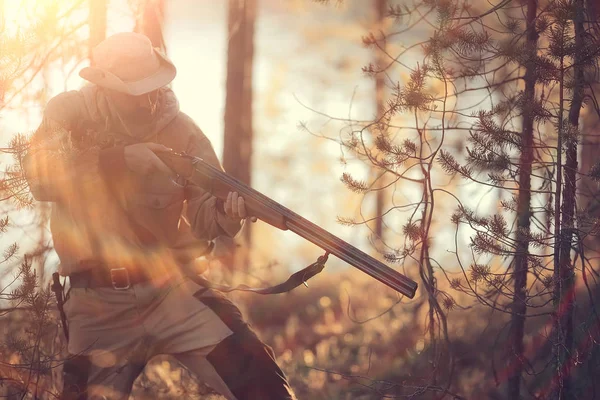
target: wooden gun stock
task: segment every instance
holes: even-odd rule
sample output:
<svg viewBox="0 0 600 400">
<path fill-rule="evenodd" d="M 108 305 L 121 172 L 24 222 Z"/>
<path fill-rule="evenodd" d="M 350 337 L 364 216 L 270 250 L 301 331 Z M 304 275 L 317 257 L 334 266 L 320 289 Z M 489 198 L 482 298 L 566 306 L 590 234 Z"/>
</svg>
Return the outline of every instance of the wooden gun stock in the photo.
<svg viewBox="0 0 600 400">
<path fill-rule="evenodd" d="M 229 192 L 236 192 L 243 197 L 249 214 L 281 230 L 289 230 L 293 232 L 362 271 L 409 298 L 413 298 L 417 288 L 417 283 L 346 242 L 323 229 L 259 192 L 255 190 L 201 159 L 183 154 L 162 152 L 157 154 L 165 164 L 177 173 L 206 190 L 216 197 L 225 201 Z"/>
</svg>

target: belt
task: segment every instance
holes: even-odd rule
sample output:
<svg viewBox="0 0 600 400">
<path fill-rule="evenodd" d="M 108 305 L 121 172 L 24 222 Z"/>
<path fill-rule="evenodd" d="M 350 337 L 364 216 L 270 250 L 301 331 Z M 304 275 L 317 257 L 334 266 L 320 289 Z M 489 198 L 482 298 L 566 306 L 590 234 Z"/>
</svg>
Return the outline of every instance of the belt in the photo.
<svg viewBox="0 0 600 400">
<path fill-rule="evenodd" d="M 81 271 L 73 273 L 69 275 L 70 285 L 73 288 L 88 288 L 111 287 L 116 290 L 127 290 L 134 284 L 145 282 L 151 279 L 148 275 L 144 273 L 142 268 L 134 268 L 116 267 L 112 268 L 102 263 L 96 263 L 91 268 Z"/>
</svg>

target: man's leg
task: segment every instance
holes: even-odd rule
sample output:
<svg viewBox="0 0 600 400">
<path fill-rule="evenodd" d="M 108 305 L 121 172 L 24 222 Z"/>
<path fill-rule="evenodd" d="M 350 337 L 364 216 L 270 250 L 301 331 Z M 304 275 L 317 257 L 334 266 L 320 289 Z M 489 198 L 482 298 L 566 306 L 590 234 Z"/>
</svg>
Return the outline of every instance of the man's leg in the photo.
<svg viewBox="0 0 600 400">
<path fill-rule="evenodd" d="M 173 355 L 179 362 L 191 372 L 201 381 L 206 384 L 229 400 L 236 400 L 236 398 L 210 362 L 206 359 L 207 353 L 215 346 L 212 346 L 206 349 L 199 349 Z"/>
<path fill-rule="evenodd" d="M 76 356 L 67 360 L 64 365 L 64 386 L 61 400 L 125 400 L 129 397 L 134 381 L 143 370 L 145 365 L 144 361 L 136 358 L 130 348 L 117 352 L 106 352 L 96 351 L 90 356 Z"/>
<path fill-rule="evenodd" d="M 250 327 L 244 320 L 238 308 L 226 297 L 221 293 L 211 290 L 201 290 L 194 296 L 211 309 L 229 328 L 234 333 L 210 349 L 200 349 L 174 355 L 177 359 L 200 378 L 227 397 L 239 400 L 279 400 L 296 399 L 283 372 L 277 364 L 272 349 L 261 341 Z M 227 391 L 222 390 L 223 385 L 227 387 Z"/>
<path fill-rule="evenodd" d="M 90 365 L 88 356 L 78 355 L 80 356 L 72 356 L 64 361 L 62 372 L 63 372 L 63 388 L 60 400 L 85 400 L 87 397 L 87 384 L 89 376 Z"/>
<path fill-rule="evenodd" d="M 133 288 L 125 291 L 116 291 L 111 288 L 77 288 L 70 289 L 69 297 L 64 306 L 69 326 L 69 353 L 75 355 L 66 360 L 63 368 L 64 384 L 62 399 L 67 400 L 102 399 L 113 400 L 127 399 L 134 381 L 141 372 L 146 362 L 151 343 L 148 339 L 142 326 L 137 307 L 138 301 Z"/>
</svg>

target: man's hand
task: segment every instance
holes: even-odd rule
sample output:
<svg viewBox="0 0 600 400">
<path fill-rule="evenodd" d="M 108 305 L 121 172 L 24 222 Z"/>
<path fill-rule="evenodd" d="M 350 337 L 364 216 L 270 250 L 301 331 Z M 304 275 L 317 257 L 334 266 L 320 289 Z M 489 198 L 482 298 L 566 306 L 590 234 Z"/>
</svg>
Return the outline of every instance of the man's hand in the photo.
<svg viewBox="0 0 600 400">
<path fill-rule="evenodd" d="M 255 217 L 249 217 L 246 208 L 244 198 L 236 192 L 229 192 L 226 200 L 224 204 L 224 209 L 225 213 L 229 218 L 234 219 L 240 220 L 248 218 L 253 222 L 256 222 L 257 218 Z"/>
<path fill-rule="evenodd" d="M 153 172 L 160 171 L 168 175 L 172 175 L 173 171 L 168 167 L 156 156 L 155 152 L 168 152 L 172 150 L 160 144 L 148 142 L 130 145 L 124 148 L 125 162 L 128 168 L 135 173 L 142 175 L 147 175 Z"/>
</svg>

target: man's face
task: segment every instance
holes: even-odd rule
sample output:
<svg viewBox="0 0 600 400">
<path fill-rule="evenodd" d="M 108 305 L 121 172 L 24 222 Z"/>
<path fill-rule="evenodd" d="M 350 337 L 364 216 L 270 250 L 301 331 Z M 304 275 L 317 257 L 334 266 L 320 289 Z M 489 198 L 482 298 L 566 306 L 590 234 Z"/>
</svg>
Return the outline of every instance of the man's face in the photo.
<svg viewBox="0 0 600 400">
<path fill-rule="evenodd" d="M 143 120 L 152 118 L 156 110 L 158 99 L 159 91 L 157 90 L 143 95 L 135 96 L 107 89 L 108 96 L 117 109 L 121 117 L 130 120 Z"/>
</svg>

